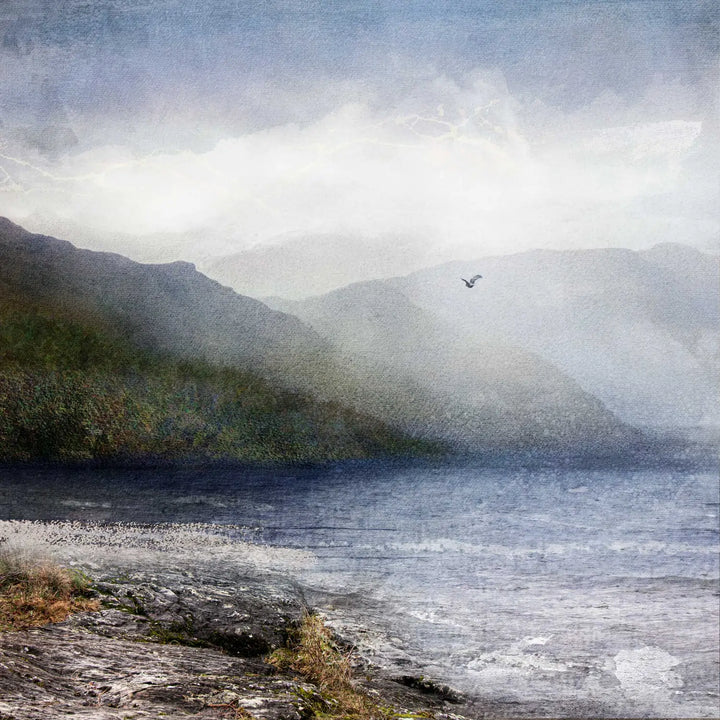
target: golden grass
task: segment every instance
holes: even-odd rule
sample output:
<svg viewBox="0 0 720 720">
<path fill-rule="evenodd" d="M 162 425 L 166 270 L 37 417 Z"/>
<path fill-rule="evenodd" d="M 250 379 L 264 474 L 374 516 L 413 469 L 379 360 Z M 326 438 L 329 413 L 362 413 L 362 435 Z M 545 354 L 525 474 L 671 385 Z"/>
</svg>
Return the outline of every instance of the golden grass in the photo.
<svg viewBox="0 0 720 720">
<path fill-rule="evenodd" d="M 231 717 L 235 720 L 252 720 L 254 716 L 236 702 L 230 703 L 208 703 L 206 707 L 220 710 L 225 717 Z"/>
<path fill-rule="evenodd" d="M 269 656 L 268 662 L 281 670 L 296 672 L 319 689 L 317 694 L 308 694 L 302 697 L 306 709 L 318 720 L 387 720 L 398 716 L 397 712 L 390 708 L 383 707 L 365 692 L 354 685 L 350 653 L 341 650 L 336 644 L 330 631 L 318 616 L 306 613 L 300 626 L 286 647 L 276 651 Z"/>
<path fill-rule="evenodd" d="M 99 610 L 99 602 L 89 597 L 89 580 L 81 573 L 61 567 L 50 560 L 19 551 L 5 549 L 0 552 L 0 631 L 17 630 L 62 621 L 74 612 Z"/>
</svg>

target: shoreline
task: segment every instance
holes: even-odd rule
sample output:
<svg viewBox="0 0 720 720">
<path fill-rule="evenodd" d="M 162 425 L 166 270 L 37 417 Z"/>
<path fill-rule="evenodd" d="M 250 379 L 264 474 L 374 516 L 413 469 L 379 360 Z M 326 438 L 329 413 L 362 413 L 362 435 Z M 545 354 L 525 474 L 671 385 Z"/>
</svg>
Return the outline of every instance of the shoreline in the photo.
<svg viewBox="0 0 720 720">
<path fill-rule="evenodd" d="M 282 646 L 306 610 L 302 591 L 282 569 L 312 562 L 309 553 L 256 546 L 213 533 L 212 526 L 139 526 L 26 521 L 1 521 L 0 538 L 9 547 L 27 547 L 44 554 L 52 554 L 61 564 L 88 572 L 103 607 L 97 612 L 75 614 L 63 622 L 22 631 L 0 633 L 0 717 L 4 720 L 37 720 L 73 714 L 78 717 L 108 720 L 168 716 L 172 717 L 222 718 L 232 709 L 236 717 L 298 720 L 313 716 L 311 709 L 320 691 L 301 676 L 272 668 L 266 661 L 268 654 Z M 353 654 L 354 684 L 385 706 L 397 708 L 398 717 L 431 717 L 442 720 L 467 716 L 459 693 L 421 677 L 393 674 Z M 349 653 L 355 643 L 346 636 L 337 640 Z"/>
<path fill-rule="evenodd" d="M 231 458 L 196 456 L 171 457 L 157 456 L 137 456 L 60 460 L 54 459 L 0 460 L 0 471 L 53 471 L 147 471 L 160 469 L 181 472 L 206 472 L 240 471 L 251 474 L 294 472 L 334 472 L 347 468 L 462 466 L 471 464 L 490 469 L 522 468 L 605 469 L 634 469 L 709 470 L 717 467 L 717 443 L 714 439 L 696 440 L 647 432 L 643 439 L 631 445 L 600 451 L 590 448 L 571 450 L 567 448 L 489 448 L 472 451 L 456 451 L 431 454 L 394 455 L 354 458 L 311 460 L 246 461 Z"/>
<path fill-rule="evenodd" d="M 274 536 L 271 527 L 266 546 L 263 528 L 280 522 L 289 487 L 284 480 L 294 475 L 302 497 L 316 498 L 300 528 L 307 530 L 318 508 L 334 508 L 335 515 L 345 507 L 343 493 L 348 481 L 337 471 L 309 483 L 297 474 L 275 477 L 274 491 L 261 480 L 258 492 L 237 495 L 233 503 L 214 491 L 218 477 L 198 479 L 199 485 L 182 486 L 178 499 L 164 494 L 182 476 L 171 472 L 146 494 L 143 489 L 147 473 L 132 473 L 133 483 L 115 483 L 122 475 L 91 473 L 71 492 L 55 493 L 42 475 L 32 484 L 33 473 L 20 474 L 4 489 L 25 501 L 7 505 L 10 517 L 34 516 L 47 522 L 11 521 L 0 523 L 0 538 L 47 549 L 66 565 L 84 568 L 95 579 L 121 586 L 140 597 L 133 585 L 151 584 L 151 596 L 162 588 L 181 598 L 181 602 L 206 592 L 217 600 L 213 613 L 243 612 L 234 595 L 262 599 L 264 609 L 285 598 L 291 598 L 293 607 L 312 606 L 322 608 L 328 626 L 349 643 L 357 645 L 363 658 L 387 671 L 382 677 L 419 679 L 423 675 L 460 688 L 467 696 L 464 706 L 449 705 L 450 712 L 468 717 L 614 717 L 630 709 L 650 716 L 714 716 L 710 692 L 706 701 L 698 693 L 710 688 L 704 677 L 712 672 L 689 645 L 675 642 L 676 633 L 668 629 L 664 640 L 653 635 L 649 643 L 639 630 L 624 640 L 610 624 L 619 610 L 631 611 L 661 588 L 662 608 L 674 611 L 677 622 L 694 619 L 690 632 L 709 624 L 696 613 L 708 603 L 707 594 L 715 585 L 708 579 L 701 592 L 705 599 L 689 606 L 682 598 L 684 582 L 670 578 L 670 585 L 644 582 L 642 571 L 625 589 L 615 590 L 613 584 L 591 583 L 569 604 L 585 617 L 598 618 L 597 627 L 611 631 L 606 653 L 584 644 L 585 651 L 566 648 L 560 643 L 547 654 L 533 642 L 516 647 L 513 638 L 544 640 L 552 631 L 564 632 L 564 622 L 553 623 L 563 585 L 531 583 L 533 590 L 513 584 L 510 594 L 490 592 L 467 607 L 487 609 L 487 618 L 476 622 L 462 613 L 453 614 L 453 603 L 431 601 L 461 623 L 463 644 L 440 643 L 453 653 L 451 662 L 429 652 L 427 629 L 436 637 L 435 619 L 407 612 L 409 608 L 422 609 L 426 601 L 407 607 L 405 593 L 413 590 L 412 578 L 400 573 L 396 591 L 382 598 L 358 574 L 352 574 L 353 582 L 325 582 L 323 549 L 309 552 L 304 548 L 325 546 L 306 542 L 308 536 Z M 595 679 L 611 688 L 628 678 L 622 667 L 607 664 L 615 659 L 626 660 L 618 641 L 637 651 L 637 669 L 651 671 L 650 660 L 682 660 L 683 693 L 667 697 L 665 701 L 637 703 L 624 689 L 581 693 L 577 683 Z M 554 490 L 547 496 L 573 506 L 595 508 L 592 491 L 575 480 L 556 479 L 546 488 Z M 187 614 L 179 611 L 159 630 L 173 643 L 180 639 L 166 633 L 184 632 L 193 652 L 209 639 L 181 625 Z M 655 673 L 658 689 L 673 693 L 675 673 L 663 686 L 662 667 Z M 446 548 L 441 531 L 437 547 L 415 547 L 418 556 Z M 517 620 L 516 627 L 506 634 L 502 615 L 509 610 Z M 487 634 L 485 648 L 466 632 L 471 627 Z M 632 493 L 636 478 L 620 478 L 619 490 Z M 482 495 L 505 489 L 503 473 Z M 382 480 L 375 489 L 381 499 L 395 488 Z M 453 558 L 469 549 L 484 553 L 492 549 L 460 544 Z M 542 571 L 543 557 L 537 560 L 520 547 L 521 554 Z M 446 482 L 437 483 L 431 473 L 429 488 L 445 493 Z M 353 533 L 335 538 L 353 548 Z M 356 471 L 350 481 L 361 481 L 370 474 Z M 692 713 L 681 695 L 692 693 Z M 615 611 L 597 610 L 600 599 Z M 350 525 L 364 528 L 361 514 Z M 237 620 L 231 627 L 250 634 Z M 698 490 L 697 501 L 713 498 Z M 517 486 L 522 492 L 526 478 L 520 476 Z M 665 492 L 675 493 L 673 477 Z M 508 548 L 502 547 L 500 555 L 506 563 Z M 329 496 L 314 491 L 336 488 Z M 640 546 L 636 558 L 642 561 L 644 550 Z M 68 473 L 64 476 L 80 480 L 81 476 Z M 544 621 L 534 622 L 536 611 Z M 164 523 L 167 517 L 181 522 Z M 42 499 L 36 512 L 29 512 Z M 232 522 L 215 524 L 221 518 Z M 69 523 L 52 518 L 66 517 Z M 589 588 L 592 596 L 583 599 Z"/>
</svg>

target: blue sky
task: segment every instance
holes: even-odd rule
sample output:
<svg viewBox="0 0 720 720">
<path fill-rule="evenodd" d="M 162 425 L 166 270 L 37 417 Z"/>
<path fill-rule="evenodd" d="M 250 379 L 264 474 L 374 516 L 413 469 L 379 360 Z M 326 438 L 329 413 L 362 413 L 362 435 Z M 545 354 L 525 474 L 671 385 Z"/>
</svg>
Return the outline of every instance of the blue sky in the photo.
<svg viewBox="0 0 720 720">
<path fill-rule="evenodd" d="M 535 244 L 617 244 L 642 246 L 673 238 L 708 248 L 717 236 L 710 201 L 714 179 L 709 154 L 717 132 L 718 2 L 664 1 L 371 2 L 127 0 L 6 0 L 0 7 L 0 211 L 37 229 L 83 228 L 99 237 L 112 232 L 141 240 L 159 234 L 195 234 L 205 254 L 243 247 L 286 235 L 321 232 L 357 237 L 387 233 L 417 234 L 438 247 L 473 250 L 473 228 L 484 225 L 495 240 L 477 251 L 524 247 L 530 227 L 540 227 Z M 589 210 L 605 234 L 581 226 Z M 657 223 L 657 204 L 670 216 Z M 623 222 L 611 223 L 612 205 Z M 212 234 L 224 236 L 222 249 Z"/>
<path fill-rule="evenodd" d="M 293 120 L 304 121 L 328 109 L 329 98 L 308 96 L 305 103 L 283 105 L 266 96 L 287 92 L 289 84 L 314 90 L 319 80 L 331 85 L 347 81 L 374 101 L 388 104 L 411 90 L 418 77 L 430 72 L 458 78 L 479 67 L 502 72 L 511 92 L 523 98 L 536 98 L 564 109 L 580 108 L 608 88 L 626 98 L 640 94 L 659 74 L 696 88 L 698 110 L 706 100 L 702 95 L 717 64 L 719 8 L 717 2 L 619 1 L 451 2 L 229 2 L 67 0 L 39 2 L 9 2 L 0 9 L 3 57 L 17 60 L 3 78 L 2 116 L 33 124 L 67 112 L 87 117 L 140 114 L 150 121 L 168 113 L 260 126 Z M 257 85 L 262 85 L 267 103 L 262 103 Z M 30 70 L 23 78 L 15 69 Z"/>
</svg>

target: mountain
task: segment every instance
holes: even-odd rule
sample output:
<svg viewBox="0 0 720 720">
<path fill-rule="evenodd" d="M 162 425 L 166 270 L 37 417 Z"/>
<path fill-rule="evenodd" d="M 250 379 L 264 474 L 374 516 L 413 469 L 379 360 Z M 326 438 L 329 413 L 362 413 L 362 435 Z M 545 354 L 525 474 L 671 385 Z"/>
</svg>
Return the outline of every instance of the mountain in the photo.
<svg viewBox="0 0 720 720">
<path fill-rule="evenodd" d="M 619 249 L 568 251 L 537 251 L 442 265 L 388 281 L 388 285 L 432 316 L 446 330 L 470 343 L 477 339 L 508 344 L 543 358 L 600 400 L 622 420 L 636 426 L 676 429 L 718 425 L 719 309 L 718 258 L 681 245 L 663 245 L 641 252 Z M 484 278 L 470 291 L 459 279 L 479 271 Z"/>
<path fill-rule="evenodd" d="M 535 449 L 579 452 L 613 449 L 632 441 L 634 436 L 603 404 L 546 360 L 503 339 L 464 334 L 412 299 L 392 281 L 363 282 L 304 303 L 276 303 L 276 308 L 236 293 L 201 274 L 190 264 L 143 265 L 114 254 L 77 249 L 67 242 L 28 233 L 8 221 L 0 221 L 0 293 L 13 338 L 34 337 L 44 359 L 38 372 L 49 378 L 47 409 L 80 403 L 79 422 L 92 425 L 100 410 L 96 401 L 76 400 L 66 385 L 55 386 L 53 371 L 60 351 L 64 378 L 92 375 L 89 391 L 118 403 L 129 385 L 132 423 L 160 427 L 165 447 L 170 447 L 173 433 L 213 454 L 246 442 L 240 429 L 248 424 L 264 429 L 272 447 L 256 451 L 273 457 L 291 455 L 332 456 L 333 436 L 340 446 L 336 453 L 356 456 L 387 451 L 414 451 L 429 440 L 461 451 Z M 82 369 L 83 346 L 107 348 L 87 370 Z M 34 353 L 27 341 L 14 367 L 21 370 Z M 15 379 L 12 391 L 22 400 L 30 391 L 28 382 Z M 166 408 L 170 422 L 163 427 L 161 408 Z M 239 391 L 250 386 L 256 400 Z M 263 442 L 259 429 L 252 442 Z M 236 429 L 224 433 L 225 421 Z M 118 375 L 121 386 L 107 380 Z"/>
<path fill-rule="evenodd" d="M 119 255 L 78 249 L 68 242 L 40 235 L 33 235 L 7 220 L 0 220 L 0 290 L 5 298 L 16 297 L 50 305 L 70 315 L 92 320 L 111 332 L 143 347 L 216 363 L 237 364 L 258 368 L 284 365 L 286 358 L 316 356 L 328 351 L 328 345 L 295 318 L 272 310 L 259 301 L 240 295 L 197 272 L 193 265 L 183 262 L 153 265 L 137 263 Z"/>
<path fill-rule="evenodd" d="M 417 238 L 406 236 L 381 236 L 370 238 L 361 238 L 328 234 L 317 234 L 298 237 L 283 237 L 274 242 L 207 261 L 200 266 L 207 275 L 243 293 L 258 297 L 277 294 L 280 290 L 283 297 L 297 299 L 330 291 L 356 281 L 392 277 L 403 271 L 415 270 L 437 262 L 430 253 L 428 244 Z"/>
<path fill-rule="evenodd" d="M 180 457 L 231 458 L 245 460 L 312 460 L 432 451 L 433 446 L 409 438 L 378 419 L 296 388 L 310 383 L 314 366 L 332 368 L 332 355 L 326 344 L 300 321 L 233 292 L 204 277 L 187 264 L 140 265 L 117 255 L 78 250 L 67 242 L 28 233 L 6 220 L 0 220 L 0 459 L 176 458 Z"/>
<path fill-rule="evenodd" d="M 394 398 L 382 408 L 385 416 L 400 424 L 403 418 L 412 418 L 446 440 L 469 449 L 490 448 L 585 449 L 616 446 L 632 440 L 632 435 L 602 404 L 542 358 L 502 341 L 487 342 L 482 336 L 461 334 L 440 322 L 434 314 L 418 307 L 388 281 L 357 283 L 321 296 L 299 301 L 267 300 L 277 308 L 295 314 L 346 353 L 346 367 L 358 376 L 384 378 L 386 387 L 403 388 L 416 400 L 408 405 Z"/>
</svg>

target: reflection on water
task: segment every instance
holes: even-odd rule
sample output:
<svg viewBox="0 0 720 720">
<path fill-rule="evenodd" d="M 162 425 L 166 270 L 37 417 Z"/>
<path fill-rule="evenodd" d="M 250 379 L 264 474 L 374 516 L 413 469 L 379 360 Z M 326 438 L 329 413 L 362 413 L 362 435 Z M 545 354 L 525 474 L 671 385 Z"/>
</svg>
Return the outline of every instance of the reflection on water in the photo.
<svg viewBox="0 0 720 720">
<path fill-rule="evenodd" d="M 381 466 L 376 464 L 270 471 L 239 469 L 88 470 L 8 469 L 1 471 L 0 508 L 1 518 L 89 520 L 104 522 L 198 522 L 243 527 L 242 537 L 258 543 L 312 550 L 318 561 L 294 569 L 310 601 L 324 607 L 337 627 L 367 629 L 360 646 L 380 662 L 409 662 L 420 672 L 443 679 L 473 695 L 504 705 L 514 714 L 571 714 L 589 706 L 607 715 L 717 716 L 718 708 L 718 480 L 714 473 L 648 470 L 486 469 L 475 465 Z"/>
</svg>

